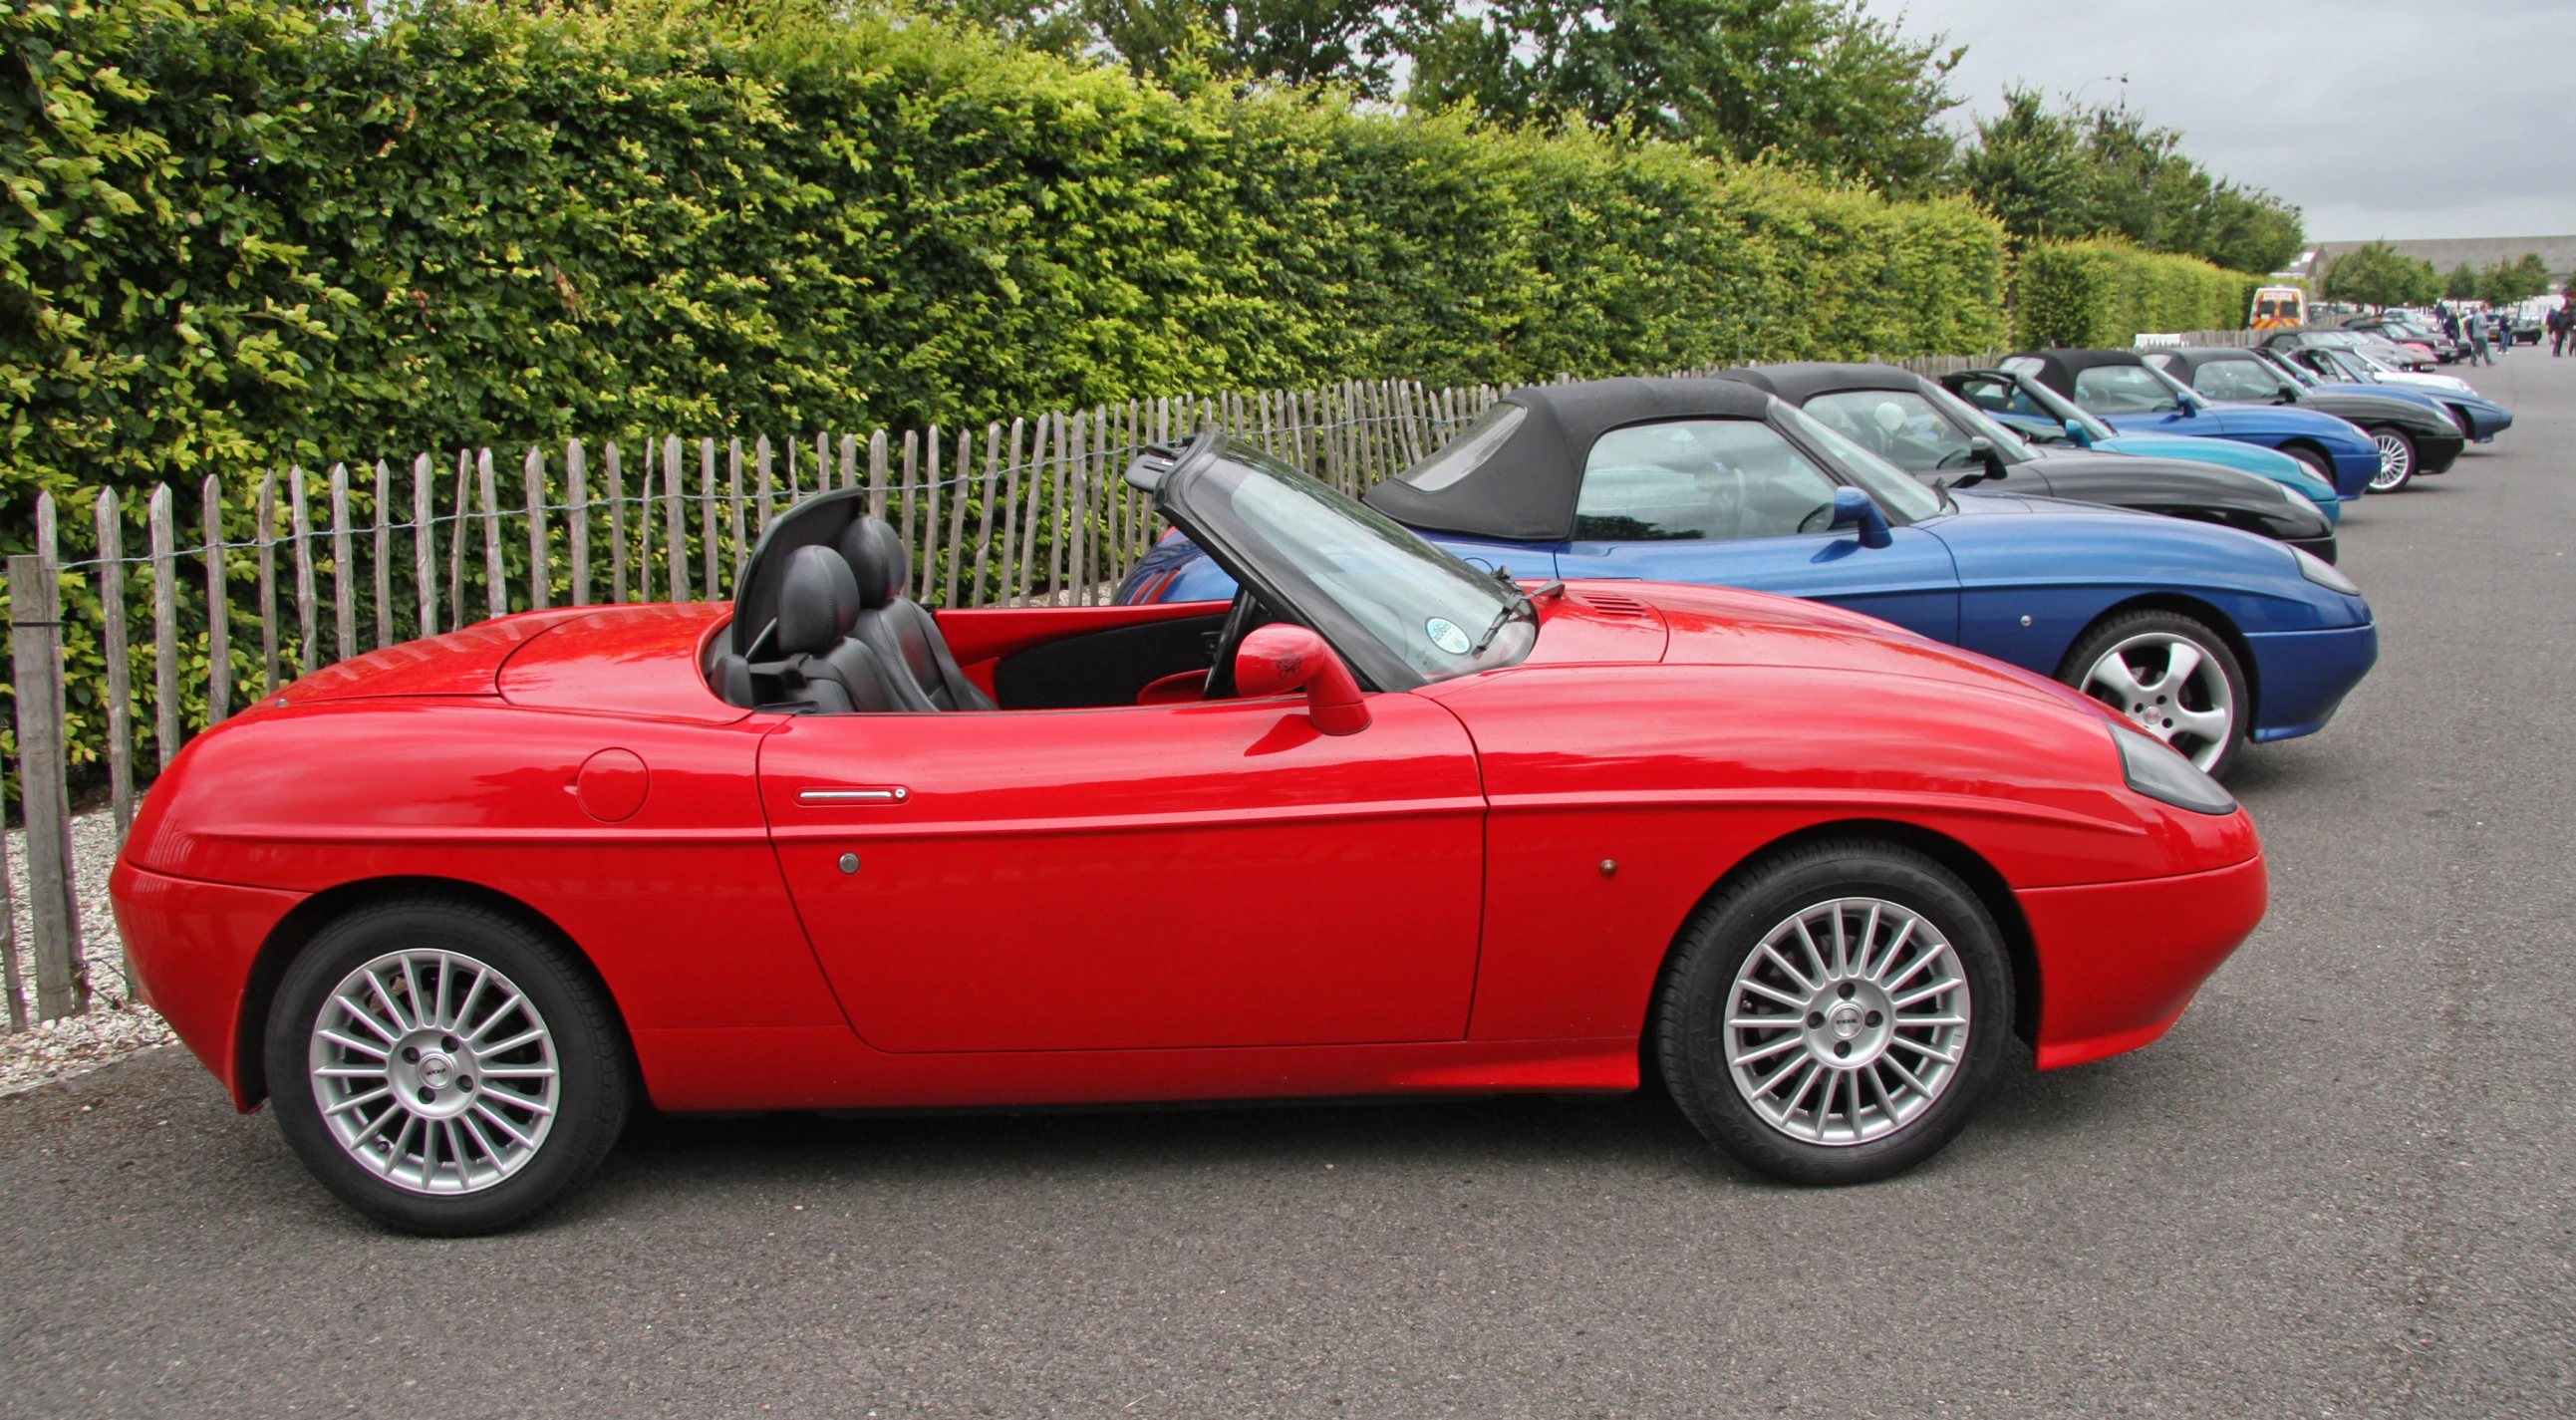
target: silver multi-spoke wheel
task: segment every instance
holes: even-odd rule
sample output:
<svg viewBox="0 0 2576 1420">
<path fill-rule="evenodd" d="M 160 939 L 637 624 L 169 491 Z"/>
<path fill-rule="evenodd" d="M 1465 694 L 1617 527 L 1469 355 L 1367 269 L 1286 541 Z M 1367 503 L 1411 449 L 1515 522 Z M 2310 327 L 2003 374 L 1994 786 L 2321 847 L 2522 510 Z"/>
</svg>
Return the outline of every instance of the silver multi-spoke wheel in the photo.
<svg viewBox="0 0 2576 1420">
<path fill-rule="evenodd" d="M 2391 492 L 2404 488 L 2414 473 L 2416 454 L 2411 442 L 2401 432 L 2382 428 L 2373 434 L 2381 459 L 2380 471 L 2368 484 L 2372 492 Z"/>
<path fill-rule="evenodd" d="M 2217 763 L 2232 743 L 2236 712 L 2235 695 L 2225 670 L 2190 637 L 2157 629 L 2128 636 L 2105 648 L 2083 675 L 2079 688 L 2123 713 L 2142 730 L 2171 745 L 2206 772 Z"/>
<path fill-rule="evenodd" d="M 328 997 L 310 1032 L 309 1073 L 319 1114 L 348 1155 L 376 1177 L 415 1194 L 450 1195 L 478 1192 L 508 1179 L 538 1155 L 558 1114 L 560 1073 L 554 1037 L 526 992 L 489 965 L 453 951 L 421 950 L 380 955 L 347 974 Z"/>
<path fill-rule="evenodd" d="M 1974 1014 L 1970 989 L 1956 950 L 1931 921 L 1900 903 L 1874 897 L 1844 897 L 1805 907 L 1774 927 L 1737 970 L 1726 1008 L 1724 1038 L 1728 1070 L 1742 1099 L 1773 1129 L 1801 1143 L 1846 1147 L 1886 1137 L 1920 1116 L 1950 1087 L 1966 1057 Z"/>
</svg>

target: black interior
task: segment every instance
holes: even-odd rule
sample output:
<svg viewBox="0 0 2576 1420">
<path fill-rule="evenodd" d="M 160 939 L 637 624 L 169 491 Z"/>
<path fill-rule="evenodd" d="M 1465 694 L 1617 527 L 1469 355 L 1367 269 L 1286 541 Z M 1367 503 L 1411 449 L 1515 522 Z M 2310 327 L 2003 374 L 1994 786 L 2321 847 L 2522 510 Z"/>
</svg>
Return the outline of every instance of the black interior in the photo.
<svg viewBox="0 0 2576 1420">
<path fill-rule="evenodd" d="M 1176 673 L 1209 668 L 1225 617 L 1211 615 L 1101 630 L 1042 644 L 1004 657 L 995 668 L 994 684 L 999 707 L 1008 710 L 1134 705 L 1138 693 L 1151 682 Z"/>
</svg>

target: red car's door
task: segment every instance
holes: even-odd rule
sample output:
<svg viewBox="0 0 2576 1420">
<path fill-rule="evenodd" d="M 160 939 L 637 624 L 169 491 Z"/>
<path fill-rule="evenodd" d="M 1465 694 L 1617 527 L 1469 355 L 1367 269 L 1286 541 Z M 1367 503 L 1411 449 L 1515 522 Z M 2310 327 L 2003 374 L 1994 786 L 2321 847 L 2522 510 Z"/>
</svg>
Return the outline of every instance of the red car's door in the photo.
<svg viewBox="0 0 2576 1420">
<path fill-rule="evenodd" d="M 1078 710 L 795 718 L 763 741 L 761 791 L 780 860 L 811 939 L 852 1023 L 872 1046 L 898 1052 L 1278 1045 L 1460 1039 L 1466 1030 L 1478 940 L 1484 804 L 1470 740 L 1448 710 L 1412 694 L 1371 695 L 1374 722 L 1358 735 L 1320 736 L 1296 702 L 1278 700 Z"/>
</svg>

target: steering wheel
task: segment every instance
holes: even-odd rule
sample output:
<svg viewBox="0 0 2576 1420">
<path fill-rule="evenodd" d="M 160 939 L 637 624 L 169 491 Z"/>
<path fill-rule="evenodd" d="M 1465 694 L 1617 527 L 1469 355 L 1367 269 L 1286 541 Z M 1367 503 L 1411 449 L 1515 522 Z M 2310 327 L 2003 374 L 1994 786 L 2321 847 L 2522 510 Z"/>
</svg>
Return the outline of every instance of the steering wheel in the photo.
<svg viewBox="0 0 2576 1420">
<path fill-rule="evenodd" d="M 1819 506 L 1804 517 L 1798 525 L 1798 532 L 1803 533 L 1831 531 L 1835 506 L 1830 501 Z"/>
<path fill-rule="evenodd" d="M 1213 662 L 1208 672 L 1202 698 L 1206 700 L 1232 699 L 1237 695 L 1234 665 L 1236 654 L 1244 640 L 1258 625 L 1259 603 L 1249 587 L 1240 584 L 1219 635 Z"/>
</svg>

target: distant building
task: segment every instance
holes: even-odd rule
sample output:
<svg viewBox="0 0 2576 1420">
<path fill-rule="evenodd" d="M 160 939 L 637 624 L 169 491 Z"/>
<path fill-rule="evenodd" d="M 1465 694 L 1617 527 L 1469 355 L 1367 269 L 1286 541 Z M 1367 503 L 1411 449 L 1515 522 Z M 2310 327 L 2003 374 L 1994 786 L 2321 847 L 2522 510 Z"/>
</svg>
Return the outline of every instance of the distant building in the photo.
<svg viewBox="0 0 2576 1420">
<path fill-rule="evenodd" d="M 2564 282 L 2576 268 L 2576 235 L 2522 237 L 2392 240 L 2388 244 L 2401 254 L 2425 260 L 2445 274 L 2465 263 L 2480 271 L 2500 263 L 2516 262 L 2527 253 L 2539 252 L 2555 282 Z M 2279 276 L 2312 280 L 2330 259 L 2366 243 L 2366 239 L 2317 243 Z"/>
</svg>

